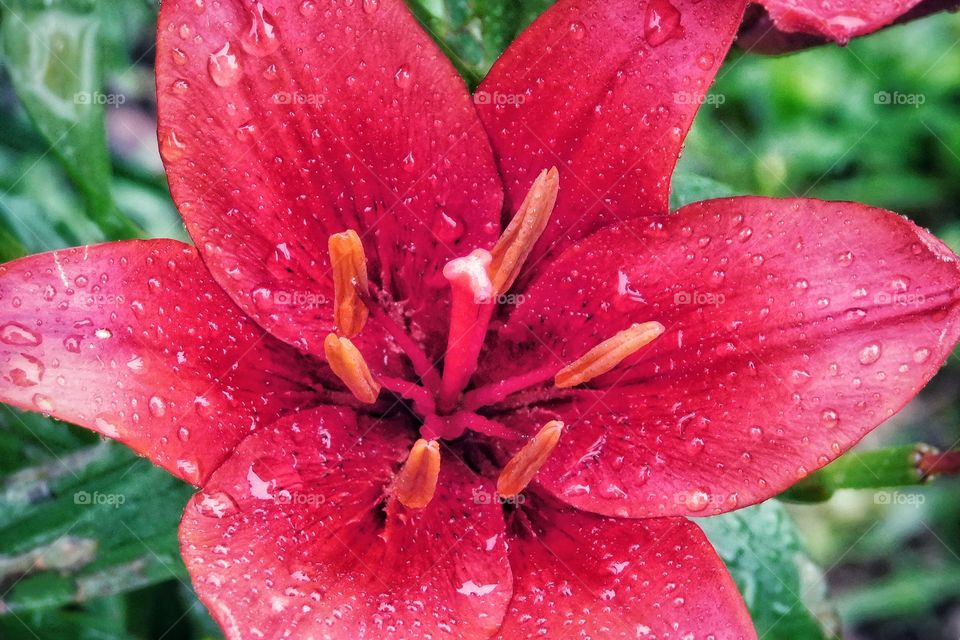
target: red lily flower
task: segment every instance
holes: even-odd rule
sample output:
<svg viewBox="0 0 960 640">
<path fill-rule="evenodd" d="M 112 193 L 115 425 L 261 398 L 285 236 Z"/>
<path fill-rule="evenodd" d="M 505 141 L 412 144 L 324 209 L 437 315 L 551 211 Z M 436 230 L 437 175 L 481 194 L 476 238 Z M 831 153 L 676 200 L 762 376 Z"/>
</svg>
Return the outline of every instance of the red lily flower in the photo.
<svg viewBox="0 0 960 640">
<path fill-rule="evenodd" d="M 119 440 L 203 490 L 188 504 L 181 527 L 182 551 L 200 596 L 231 638 L 564 637 L 755 637 L 747 613 L 722 563 L 688 515 L 709 515 L 764 500 L 836 457 L 904 405 L 940 367 L 958 338 L 956 257 L 931 235 L 892 213 L 853 203 L 739 198 L 702 202 L 668 214 L 669 180 L 686 131 L 740 23 L 744 6 L 727 0 L 561 0 L 509 48 L 472 99 L 453 69 L 399 0 L 265 2 L 170 0 L 160 8 L 157 70 L 161 146 L 173 195 L 198 248 L 171 241 L 122 242 L 33 256 L 0 267 L 2 400 L 58 416 Z M 518 213 L 501 233 L 502 212 Z"/>
<path fill-rule="evenodd" d="M 826 2 L 819 0 L 757 0 L 757 5 L 748 12 L 738 38 L 738 45 L 752 52 L 774 54 L 815 46 L 830 41 L 844 45 L 852 38 L 867 35 L 886 27 L 916 19 L 939 11 L 956 9 L 960 4 L 957 0 L 845 0 Z"/>
</svg>

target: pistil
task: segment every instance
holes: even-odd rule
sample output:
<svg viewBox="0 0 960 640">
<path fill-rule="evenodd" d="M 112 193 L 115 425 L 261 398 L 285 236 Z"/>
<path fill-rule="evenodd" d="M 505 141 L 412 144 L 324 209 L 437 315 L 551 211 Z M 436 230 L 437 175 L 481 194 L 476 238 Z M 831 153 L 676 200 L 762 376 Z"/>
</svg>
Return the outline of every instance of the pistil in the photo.
<svg viewBox="0 0 960 640">
<path fill-rule="evenodd" d="M 334 374 L 344 383 L 357 399 L 368 404 L 376 402 L 381 386 L 374 378 L 360 352 L 348 337 L 340 337 L 332 333 L 326 337 L 324 344 L 325 354 L 329 365 Z"/>
<path fill-rule="evenodd" d="M 334 293 L 334 318 L 338 332 L 351 339 L 360 333 L 368 319 L 368 309 L 360 298 L 360 294 L 367 294 L 369 285 L 367 271 L 366 260 L 362 243 L 356 231 L 348 230 L 344 232 L 331 235 L 328 239 L 328 245 L 333 273 Z"/>
<path fill-rule="evenodd" d="M 594 347 L 581 357 L 559 371 L 554 377 L 555 386 L 559 388 L 570 388 L 589 381 L 612 370 L 625 359 L 660 336 L 666 329 L 658 322 L 646 322 L 644 323 L 635 323 Z"/>
<path fill-rule="evenodd" d="M 434 496 L 439 475 L 441 458 L 438 441 L 433 440 L 419 439 L 415 443 L 409 455 L 396 480 L 396 496 L 399 501 L 408 508 L 417 509 L 427 506 Z"/>
<path fill-rule="evenodd" d="M 450 326 L 440 388 L 437 400 L 438 409 L 442 412 L 450 412 L 458 403 L 460 394 L 477 368 L 479 355 L 494 307 L 494 290 L 488 272 L 492 256 L 485 250 L 479 249 L 466 256 L 452 260 L 443 268 L 443 275 L 450 282 L 452 298 Z"/>
<path fill-rule="evenodd" d="M 524 490 L 547 460 L 558 443 L 564 426 L 562 422 L 553 420 L 549 422 L 511 458 L 500 474 L 497 484 L 497 493 L 504 498 L 512 498 Z"/>
</svg>

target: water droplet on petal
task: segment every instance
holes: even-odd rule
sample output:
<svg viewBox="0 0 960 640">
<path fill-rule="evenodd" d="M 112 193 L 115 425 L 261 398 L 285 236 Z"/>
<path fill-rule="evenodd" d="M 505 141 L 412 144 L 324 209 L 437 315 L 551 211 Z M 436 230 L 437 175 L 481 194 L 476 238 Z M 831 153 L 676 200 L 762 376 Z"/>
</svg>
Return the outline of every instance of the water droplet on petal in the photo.
<svg viewBox="0 0 960 640">
<path fill-rule="evenodd" d="M 222 491 L 215 491 L 213 492 L 203 492 L 199 495 L 199 499 L 195 504 L 197 511 L 203 515 L 209 517 L 222 518 L 233 514 L 238 511 L 238 507 L 236 503 L 230 495 Z"/>
<path fill-rule="evenodd" d="M 931 352 L 928 348 L 921 347 L 916 350 L 913 355 L 913 361 L 919 364 L 925 362 L 929 359 Z"/>
<path fill-rule="evenodd" d="M 307 17 L 311 16 L 315 13 L 316 9 L 315 3 L 311 0 L 305 0 L 299 4 L 299 11 L 302 16 Z"/>
<path fill-rule="evenodd" d="M 45 370 L 45 366 L 42 361 L 37 358 L 24 353 L 19 353 L 10 358 L 11 368 L 8 374 L 9 379 L 16 385 L 22 387 L 34 386 L 38 384 L 42 381 Z"/>
<path fill-rule="evenodd" d="M 860 351 L 858 357 L 860 363 L 866 366 L 875 363 L 880 358 L 881 352 L 881 346 L 877 343 L 870 343 L 863 346 Z"/>
<path fill-rule="evenodd" d="M 685 504 L 688 509 L 693 512 L 699 512 L 704 510 L 708 506 L 710 499 L 709 495 L 702 489 L 697 489 L 687 494 L 685 498 Z"/>
<path fill-rule="evenodd" d="M 363 0 L 363 11 L 369 15 L 376 13 L 380 6 L 380 0 Z"/>
<path fill-rule="evenodd" d="M 9 322 L 0 327 L 0 342 L 10 345 L 19 346 L 37 346 L 42 342 L 42 338 L 39 334 L 16 322 Z"/>
<path fill-rule="evenodd" d="M 101 433 L 107 437 L 112 438 L 117 438 L 120 434 L 120 430 L 117 425 L 117 419 L 107 414 L 101 414 L 95 417 L 94 424 L 95 428 Z"/>
<path fill-rule="evenodd" d="M 826 409 L 822 411 L 820 421 L 822 426 L 826 428 L 835 428 L 839 423 L 839 415 L 834 409 Z"/>
<path fill-rule="evenodd" d="M 570 24 L 569 28 L 571 36 L 574 40 L 582 40 L 586 34 L 586 29 L 582 22 L 575 21 Z"/>
<path fill-rule="evenodd" d="M 646 8 L 644 34 L 650 46 L 656 47 L 676 36 L 680 30 L 681 14 L 668 0 L 650 0 Z"/>
<path fill-rule="evenodd" d="M 850 251 L 844 251 L 837 255 L 836 261 L 840 266 L 847 267 L 853 263 L 854 259 L 854 254 Z"/>
<path fill-rule="evenodd" d="M 163 399 L 158 396 L 151 396 L 148 401 L 148 407 L 151 415 L 158 418 L 164 416 L 166 412 L 166 404 Z"/>
<path fill-rule="evenodd" d="M 240 36 L 241 47 L 250 55 L 261 57 L 269 55 L 276 51 L 280 47 L 279 32 L 270 15 L 258 1 L 252 8 L 251 15 L 251 23 L 247 31 Z"/>
<path fill-rule="evenodd" d="M 408 65 L 403 64 L 398 68 L 394 76 L 395 85 L 399 88 L 405 90 L 411 86 L 412 82 L 412 76 Z"/>
<path fill-rule="evenodd" d="M 179 139 L 175 129 L 168 129 L 160 135 L 159 148 L 162 158 L 167 162 L 175 162 L 183 158 L 186 152 L 187 148 L 186 144 Z"/>
<path fill-rule="evenodd" d="M 51 398 L 44 394 L 38 393 L 33 395 L 32 400 L 33 404 L 42 412 L 46 414 L 51 414 L 54 410 L 54 404 Z"/>
<path fill-rule="evenodd" d="M 408 172 L 414 171 L 416 162 L 412 150 L 403 158 L 402 163 L 403 169 Z"/>
<path fill-rule="evenodd" d="M 208 63 L 208 71 L 211 78 L 216 85 L 220 87 L 227 87 L 237 82 L 240 76 L 241 70 L 236 56 L 230 52 L 230 43 L 226 42 L 220 50 L 215 53 L 211 54 Z"/>
</svg>

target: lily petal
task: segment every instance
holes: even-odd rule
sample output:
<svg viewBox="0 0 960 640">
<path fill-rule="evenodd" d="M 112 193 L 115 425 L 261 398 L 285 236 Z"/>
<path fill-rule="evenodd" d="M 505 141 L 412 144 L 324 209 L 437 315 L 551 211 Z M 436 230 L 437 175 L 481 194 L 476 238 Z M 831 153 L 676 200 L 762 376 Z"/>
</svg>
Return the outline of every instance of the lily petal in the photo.
<svg viewBox="0 0 960 640">
<path fill-rule="evenodd" d="M 749 12 L 738 37 L 738 45 L 752 52 L 776 54 L 817 45 L 827 41 L 845 44 L 852 38 L 867 35 L 890 25 L 915 19 L 935 12 L 957 7 L 959 3 L 955 0 L 843 0 L 826 3 L 818 0 L 761 0 L 756 8 Z"/>
<path fill-rule="evenodd" d="M 231 640 L 257 638 L 377 638 L 445 637 L 469 639 L 490 637 L 501 624 L 511 593 L 512 578 L 507 558 L 502 511 L 496 500 L 477 501 L 475 495 L 494 496 L 493 485 L 472 472 L 454 456 L 445 452 L 435 496 L 424 509 L 409 510 L 390 495 L 393 480 L 414 439 L 403 423 L 379 423 L 346 410 L 326 407 L 289 417 L 248 437 L 188 505 L 181 526 L 182 551 L 197 591 Z"/>
<path fill-rule="evenodd" d="M 493 143 L 506 188 L 509 212 L 516 211 L 537 174 L 548 166 L 560 168 L 560 193 L 551 219 L 528 264 L 553 245 L 561 247 L 609 223 L 667 212 L 670 180 L 684 137 L 727 51 L 744 12 L 745 1 L 724 0 L 560 0 L 522 33 L 493 67 L 475 94 L 477 109 Z"/>
<path fill-rule="evenodd" d="M 956 256 L 935 238 L 898 215 L 861 204 L 749 197 L 701 202 L 641 225 L 605 228 L 564 253 L 536 279 L 500 334 L 501 344 L 485 358 L 488 374 L 506 375 L 523 360 L 527 371 L 575 359 L 597 343 L 634 322 L 656 320 L 666 332 L 609 372 L 574 390 L 541 389 L 545 403 L 494 418 L 509 428 L 529 433 L 551 419 L 567 424 L 563 437 L 536 479 L 570 504 L 604 514 L 634 516 L 712 514 L 762 501 L 832 460 L 902 408 L 938 370 L 959 338 L 960 269 Z"/>
<path fill-rule="evenodd" d="M 618 639 L 708 637 L 735 639 L 756 638 L 750 616 L 724 565 L 698 526 L 683 518 L 631 520 L 607 518 L 580 511 L 530 495 L 528 526 L 510 540 L 510 560 L 515 578 L 513 599 L 499 637 L 504 640 L 544 638 L 583 637 Z"/>
<path fill-rule="evenodd" d="M 37 254 L 0 266 L 0 400 L 77 424 L 122 442 L 189 483 L 199 484 L 261 420 L 272 421 L 304 400 L 309 362 L 283 343 L 269 336 L 234 305 L 210 278 L 193 247 L 171 240 L 120 242 Z"/>
<path fill-rule="evenodd" d="M 475 248 L 491 246 L 498 234 L 502 192 L 489 144 L 461 78 L 400 0 L 367 0 L 345 3 L 224 0 L 204 3 L 174 0 L 162 4 L 158 25 L 157 80 L 160 143 L 173 196 L 214 278 L 241 307 L 274 335 L 322 358 L 324 337 L 333 329 L 333 292 L 327 238 L 350 227 L 358 232 L 364 243 L 371 279 L 409 311 L 409 317 L 442 336 L 447 324 L 440 270 L 447 260 Z M 357 343 L 372 362 L 383 360 L 369 350 L 390 355 L 380 335 L 364 335 Z"/>
</svg>

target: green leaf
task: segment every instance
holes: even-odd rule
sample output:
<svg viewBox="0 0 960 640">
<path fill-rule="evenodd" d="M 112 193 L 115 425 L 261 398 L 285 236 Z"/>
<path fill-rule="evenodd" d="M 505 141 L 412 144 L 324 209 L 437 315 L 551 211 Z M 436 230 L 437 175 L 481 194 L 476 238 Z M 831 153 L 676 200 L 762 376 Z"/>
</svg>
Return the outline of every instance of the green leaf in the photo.
<svg viewBox="0 0 960 640">
<path fill-rule="evenodd" d="M 834 637 L 832 620 L 833 616 L 823 601 L 825 589 L 821 573 L 807 556 L 801 545 L 798 534 L 783 505 L 773 501 L 768 502 L 719 516 L 695 520 L 703 529 L 725 562 L 749 609 L 759 637 L 765 640 L 793 639 L 816 640 Z"/>
<path fill-rule="evenodd" d="M 58 1 L 43 3 L 32 0 L 10 0 L 6 4 L 0 31 L 3 41 L 3 52 L 14 88 L 31 119 L 84 197 L 88 215 L 112 238 L 139 236 L 137 228 L 116 211 L 111 193 L 111 169 L 105 134 L 104 105 L 123 97 L 104 92 L 102 84 L 102 63 L 98 45 L 100 22 L 93 3 Z"/>
<path fill-rule="evenodd" d="M 186 573 L 178 554 L 177 526 L 184 504 L 194 490 L 115 443 L 101 443 L 61 455 L 41 465 L 27 468 L 5 477 L 0 498 L 0 576 L 0 610 L 20 615 L 24 612 L 94 599 L 136 589 L 173 578 L 186 581 Z"/>
<path fill-rule="evenodd" d="M 690 173 L 679 171 L 673 175 L 671 184 L 670 205 L 672 211 L 691 203 L 709 199 L 728 197 L 736 194 L 733 189 L 713 179 Z"/>
</svg>

